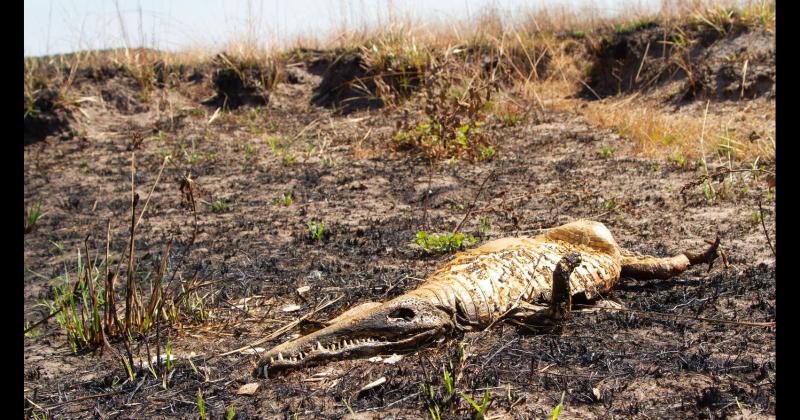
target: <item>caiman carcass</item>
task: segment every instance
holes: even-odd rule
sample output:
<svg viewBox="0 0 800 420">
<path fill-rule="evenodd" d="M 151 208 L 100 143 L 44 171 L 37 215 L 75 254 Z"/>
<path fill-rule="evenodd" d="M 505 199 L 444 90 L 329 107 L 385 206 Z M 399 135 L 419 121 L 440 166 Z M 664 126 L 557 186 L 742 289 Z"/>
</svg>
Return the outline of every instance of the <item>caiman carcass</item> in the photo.
<svg viewBox="0 0 800 420">
<path fill-rule="evenodd" d="M 577 296 L 588 302 L 601 302 L 622 276 L 637 279 L 665 279 L 679 274 L 696 264 L 713 263 L 719 252 L 719 238 L 706 249 L 698 252 L 686 251 L 671 257 L 635 256 L 619 247 L 609 230 L 600 222 L 581 220 L 554 228 L 536 237 L 506 238 L 490 241 L 476 248 L 459 253 L 449 263 L 437 270 L 419 287 L 384 303 L 369 302 L 357 306 L 328 322 L 327 326 L 312 333 L 281 344 L 264 353 L 255 374 L 261 376 L 277 371 L 326 363 L 337 360 L 414 350 L 457 331 L 467 331 L 486 328 L 501 318 L 513 318 L 529 323 L 554 323 L 569 313 L 571 299 Z"/>
</svg>

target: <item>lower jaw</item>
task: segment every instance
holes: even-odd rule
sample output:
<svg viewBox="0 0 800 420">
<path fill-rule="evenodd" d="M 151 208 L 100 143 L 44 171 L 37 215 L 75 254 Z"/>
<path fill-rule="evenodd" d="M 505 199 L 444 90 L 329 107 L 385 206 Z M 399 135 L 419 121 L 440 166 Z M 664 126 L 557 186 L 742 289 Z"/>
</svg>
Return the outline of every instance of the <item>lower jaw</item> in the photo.
<svg viewBox="0 0 800 420">
<path fill-rule="evenodd" d="M 349 358 L 358 358 L 376 355 L 386 351 L 391 351 L 393 346 L 384 345 L 380 347 L 358 348 L 348 349 L 344 351 L 317 356 L 307 357 L 301 361 L 293 362 L 278 362 L 271 365 L 264 365 L 264 373 L 268 369 L 272 371 L 278 371 L 294 369 L 313 366 L 341 360 L 345 360 Z M 394 350 L 399 352 L 399 349 Z"/>
<path fill-rule="evenodd" d="M 275 372 L 303 368 L 351 358 L 361 358 L 388 352 L 402 352 L 414 347 L 425 345 L 430 339 L 435 338 L 438 334 L 430 332 L 423 332 L 406 339 L 391 343 L 380 344 L 367 347 L 360 347 L 348 349 L 344 351 L 333 353 L 328 353 L 323 356 L 311 357 L 307 357 L 301 361 L 293 362 L 279 361 L 275 364 L 267 364 L 260 368 L 260 375 L 266 377 L 269 370 Z"/>
</svg>

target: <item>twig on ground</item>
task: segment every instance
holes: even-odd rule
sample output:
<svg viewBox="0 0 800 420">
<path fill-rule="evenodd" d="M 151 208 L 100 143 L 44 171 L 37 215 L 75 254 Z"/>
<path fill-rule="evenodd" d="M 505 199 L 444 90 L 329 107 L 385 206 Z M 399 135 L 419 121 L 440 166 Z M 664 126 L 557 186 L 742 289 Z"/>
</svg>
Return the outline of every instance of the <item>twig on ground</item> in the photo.
<svg viewBox="0 0 800 420">
<path fill-rule="evenodd" d="M 169 156 L 165 156 L 162 164 L 156 179 L 153 185 L 146 198 L 139 217 L 136 222 L 136 227 L 140 223 L 143 218 L 149 202 L 152 195 L 155 189 L 159 182 L 164 169 L 166 165 L 169 160 Z"/>
<path fill-rule="evenodd" d="M 761 222 L 762 227 L 767 240 L 767 242 L 772 252 L 773 257 L 777 259 L 776 252 L 771 240 L 767 229 L 765 225 L 764 218 L 763 210 L 760 196 L 758 203 L 759 211 L 759 218 Z"/>
<path fill-rule="evenodd" d="M 44 411 L 48 411 L 61 406 L 80 401 L 114 395 L 119 393 L 122 391 L 113 391 L 109 392 L 80 397 L 75 398 L 71 400 L 58 403 L 44 408 Z"/>
<path fill-rule="evenodd" d="M 60 313 L 63 308 L 64 307 L 62 307 L 51 313 L 39 321 L 38 321 L 24 330 L 24 334 L 26 334 L 35 328 L 47 321 L 54 316 L 59 313 Z"/>
<path fill-rule="evenodd" d="M 486 183 L 491 178 L 495 171 L 495 169 L 492 169 L 489 174 L 488 174 L 480 185 L 477 192 L 474 197 L 466 213 L 460 222 L 455 228 L 452 233 L 456 235 L 468 218 L 483 190 Z"/>
<path fill-rule="evenodd" d="M 319 306 L 296 320 L 289 323 L 280 328 L 268 336 L 247 345 L 224 353 L 212 356 L 209 359 L 216 357 L 220 357 L 238 353 L 245 350 L 251 349 L 251 348 L 276 338 L 295 327 L 302 321 L 307 319 L 341 299 L 344 295 L 338 297 Z"/>
</svg>

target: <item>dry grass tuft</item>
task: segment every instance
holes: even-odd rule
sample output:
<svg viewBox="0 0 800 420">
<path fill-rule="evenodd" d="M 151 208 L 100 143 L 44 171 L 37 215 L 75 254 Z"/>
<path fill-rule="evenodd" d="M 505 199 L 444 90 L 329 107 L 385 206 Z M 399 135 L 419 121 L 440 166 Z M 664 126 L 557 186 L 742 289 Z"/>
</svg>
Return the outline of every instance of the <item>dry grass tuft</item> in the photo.
<svg viewBox="0 0 800 420">
<path fill-rule="evenodd" d="M 715 156 L 723 161 L 734 160 L 752 161 L 758 159 L 762 162 L 775 160 L 774 102 L 759 102 L 752 105 L 760 109 L 756 113 L 751 110 L 729 113 L 727 109 L 710 109 L 704 124 L 705 108 L 686 109 L 677 112 L 634 98 L 587 103 L 581 110 L 589 122 L 599 127 L 612 130 L 621 136 L 634 142 L 636 152 L 652 158 L 666 158 L 681 166 L 685 165 L 689 160 Z"/>
</svg>

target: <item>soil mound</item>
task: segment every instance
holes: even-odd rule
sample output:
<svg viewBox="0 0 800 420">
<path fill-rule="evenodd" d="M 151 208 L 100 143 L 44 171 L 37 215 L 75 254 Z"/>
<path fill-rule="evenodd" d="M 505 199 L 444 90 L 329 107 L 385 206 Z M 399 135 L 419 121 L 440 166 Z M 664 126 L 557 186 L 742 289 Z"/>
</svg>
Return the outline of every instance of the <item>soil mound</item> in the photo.
<svg viewBox="0 0 800 420">
<path fill-rule="evenodd" d="M 60 93 L 55 90 L 48 89 L 43 91 L 34 99 L 30 99 L 26 97 L 24 101 L 24 144 L 31 144 L 42 140 L 48 136 L 62 132 L 69 132 L 72 119 L 72 113 L 64 107 L 59 105 Z"/>
<path fill-rule="evenodd" d="M 627 32 L 621 31 L 604 38 L 594 49 L 594 59 L 588 85 L 581 93 L 582 97 L 595 99 L 637 91 L 650 91 L 670 85 L 665 99 L 680 101 L 701 98 L 724 100 L 752 99 L 763 96 L 775 97 L 775 36 L 763 29 L 734 24 L 728 27 L 688 26 L 680 28 L 649 24 Z"/>
<path fill-rule="evenodd" d="M 244 106 L 259 106 L 267 104 L 269 100 L 269 91 L 278 79 L 277 67 L 272 62 L 261 62 L 256 60 L 238 63 L 233 62 L 223 54 L 219 54 L 214 64 L 219 67 L 213 71 L 212 80 L 216 95 L 210 99 L 203 102 L 204 105 L 224 107 L 230 109 L 234 109 Z"/>
<path fill-rule="evenodd" d="M 102 99 L 106 102 L 113 105 L 121 115 L 132 115 L 148 111 L 150 107 L 142 102 L 141 97 L 143 91 L 137 87 L 128 86 L 125 81 L 115 78 L 107 83 L 100 91 Z"/>
<path fill-rule="evenodd" d="M 393 95 L 404 97 L 408 95 L 421 83 L 421 70 L 404 62 L 393 56 L 388 56 L 376 65 L 370 66 L 362 55 L 356 52 L 347 52 L 339 55 L 327 65 L 322 73 L 322 81 L 314 90 L 312 104 L 327 108 L 335 108 L 344 115 L 359 110 L 381 108 L 384 104 L 384 98 Z M 308 66 L 310 72 L 314 73 L 327 63 L 322 59 L 318 59 Z"/>
</svg>

